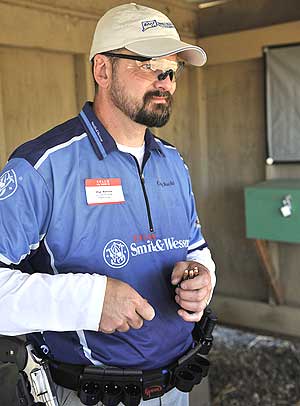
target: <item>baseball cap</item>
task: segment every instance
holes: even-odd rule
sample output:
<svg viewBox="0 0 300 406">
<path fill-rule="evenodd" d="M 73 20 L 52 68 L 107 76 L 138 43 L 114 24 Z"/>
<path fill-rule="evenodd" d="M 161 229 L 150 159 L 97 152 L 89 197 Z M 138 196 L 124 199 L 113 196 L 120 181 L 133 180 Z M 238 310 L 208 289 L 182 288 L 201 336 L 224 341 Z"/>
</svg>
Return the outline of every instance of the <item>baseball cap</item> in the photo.
<svg viewBox="0 0 300 406">
<path fill-rule="evenodd" d="M 207 59 L 205 51 L 200 47 L 181 41 L 178 32 L 173 24 L 166 15 L 154 9 L 134 3 L 120 5 L 113 8 L 106 12 L 98 22 L 94 35 L 90 53 L 90 61 L 98 53 L 124 48 L 139 55 L 151 58 L 169 56 L 167 55 L 177 54 L 184 60 L 189 63 L 196 66 L 200 66 L 204 65 Z"/>
</svg>

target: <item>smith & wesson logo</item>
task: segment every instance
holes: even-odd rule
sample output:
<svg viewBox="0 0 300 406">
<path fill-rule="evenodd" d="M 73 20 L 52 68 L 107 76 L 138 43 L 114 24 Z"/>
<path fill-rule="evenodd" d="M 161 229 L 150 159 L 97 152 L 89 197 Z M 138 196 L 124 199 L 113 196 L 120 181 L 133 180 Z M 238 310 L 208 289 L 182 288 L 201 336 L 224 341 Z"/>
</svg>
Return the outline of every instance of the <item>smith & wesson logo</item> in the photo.
<svg viewBox="0 0 300 406">
<path fill-rule="evenodd" d="M 17 185 L 17 180 L 16 173 L 12 169 L 3 173 L 0 177 L 0 200 L 4 200 L 13 195 L 14 193 L 17 189 L 18 183 Z"/>
<path fill-rule="evenodd" d="M 127 244 L 123 241 L 118 239 L 110 240 L 105 246 L 103 250 L 103 257 L 107 265 L 113 268 L 121 268 L 125 266 L 129 261 L 130 257 L 134 257 L 151 253 L 167 251 L 177 249 L 183 249 L 187 248 L 189 244 L 189 240 L 179 239 L 175 239 L 173 236 L 168 238 L 158 239 L 150 239 L 146 241 L 137 242 L 137 241 L 132 242 L 128 248 Z"/>
</svg>

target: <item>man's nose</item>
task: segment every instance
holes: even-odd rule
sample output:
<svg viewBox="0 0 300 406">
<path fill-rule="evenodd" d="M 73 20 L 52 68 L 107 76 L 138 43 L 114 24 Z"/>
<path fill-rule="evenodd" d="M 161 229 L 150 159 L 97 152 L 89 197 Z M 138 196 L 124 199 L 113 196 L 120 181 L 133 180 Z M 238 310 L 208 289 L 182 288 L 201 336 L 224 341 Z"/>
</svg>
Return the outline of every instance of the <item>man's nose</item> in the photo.
<svg viewBox="0 0 300 406">
<path fill-rule="evenodd" d="M 154 84 L 155 88 L 164 90 L 165 91 L 169 91 L 173 88 L 175 84 L 172 81 L 169 74 L 167 76 L 161 80 L 158 79 L 158 76 Z"/>
</svg>

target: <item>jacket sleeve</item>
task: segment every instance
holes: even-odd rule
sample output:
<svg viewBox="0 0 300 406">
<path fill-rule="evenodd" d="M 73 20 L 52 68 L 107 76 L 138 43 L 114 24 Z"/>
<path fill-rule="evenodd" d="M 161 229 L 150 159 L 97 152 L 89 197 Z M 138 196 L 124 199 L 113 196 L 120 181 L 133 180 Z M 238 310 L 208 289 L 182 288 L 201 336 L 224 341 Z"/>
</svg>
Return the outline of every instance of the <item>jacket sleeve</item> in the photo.
<svg viewBox="0 0 300 406">
<path fill-rule="evenodd" d="M 25 159 L 16 158 L 9 161 L 0 174 L 0 311 L 2 315 L 0 319 L 0 334 L 9 335 L 19 335 L 28 333 L 48 330 L 55 331 L 69 331 L 87 329 L 97 331 L 103 304 L 106 285 L 106 277 L 94 274 L 59 274 L 53 275 L 37 273 L 31 275 L 20 271 L 20 262 L 33 251 L 37 249 L 45 236 L 51 219 L 52 207 L 52 197 L 47 184 L 43 178 Z"/>
</svg>

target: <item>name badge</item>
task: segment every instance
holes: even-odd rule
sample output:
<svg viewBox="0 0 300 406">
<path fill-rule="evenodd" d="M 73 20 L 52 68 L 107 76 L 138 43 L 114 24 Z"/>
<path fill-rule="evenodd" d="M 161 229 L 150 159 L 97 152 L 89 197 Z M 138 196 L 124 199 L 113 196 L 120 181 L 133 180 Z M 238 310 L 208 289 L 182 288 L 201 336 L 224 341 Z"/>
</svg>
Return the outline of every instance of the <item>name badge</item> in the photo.
<svg viewBox="0 0 300 406">
<path fill-rule="evenodd" d="M 87 201 L 88 205 L 111 204 L 123 203 L 125 201 L 120 178 L 100 178 L 98 179 L 85 179 L 85 188 Z"/>
</svg>

